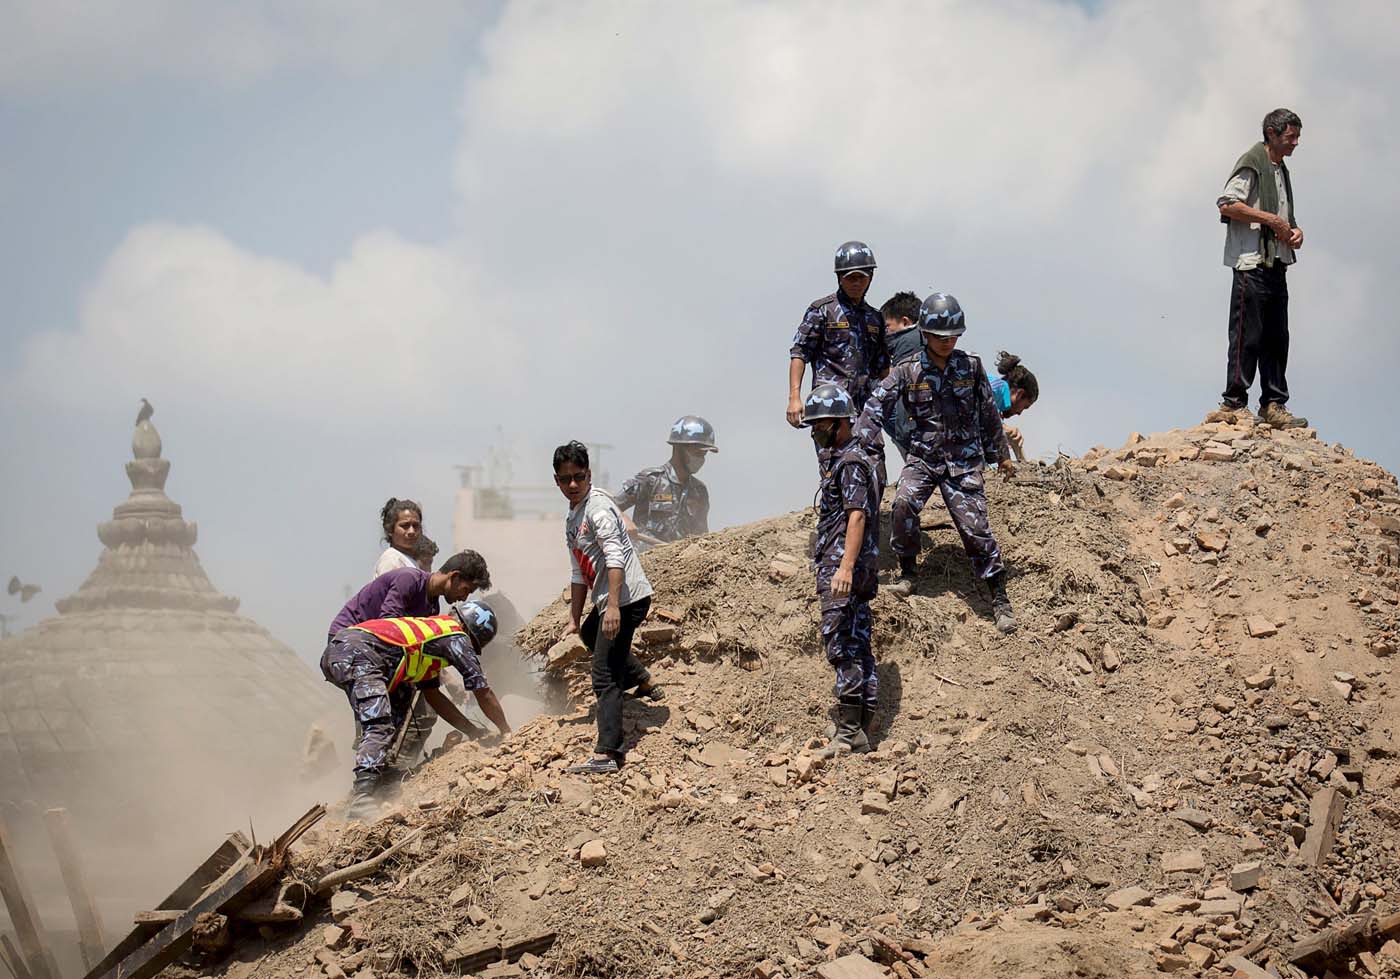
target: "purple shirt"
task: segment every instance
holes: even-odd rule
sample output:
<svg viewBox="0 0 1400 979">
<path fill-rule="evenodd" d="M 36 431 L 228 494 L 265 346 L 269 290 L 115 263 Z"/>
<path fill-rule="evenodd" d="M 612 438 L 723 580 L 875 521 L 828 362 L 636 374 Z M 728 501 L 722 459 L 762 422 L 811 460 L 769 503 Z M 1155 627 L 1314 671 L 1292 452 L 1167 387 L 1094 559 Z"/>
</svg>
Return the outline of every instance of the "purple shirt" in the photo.
<svg viewBox="0 0 1400 979">
<path fill-rule="evenodd" d="M 376 577 L 347 602 L 334 619 L 329 628 L 329 636 L 333 637 L 341 629 L 375 619 L 408 616 L 415 617 L 437 615 L 437 602 L 428 598 L 427 590 L 430 573 L 417 568 L 398 568 Z"/>
</svg>

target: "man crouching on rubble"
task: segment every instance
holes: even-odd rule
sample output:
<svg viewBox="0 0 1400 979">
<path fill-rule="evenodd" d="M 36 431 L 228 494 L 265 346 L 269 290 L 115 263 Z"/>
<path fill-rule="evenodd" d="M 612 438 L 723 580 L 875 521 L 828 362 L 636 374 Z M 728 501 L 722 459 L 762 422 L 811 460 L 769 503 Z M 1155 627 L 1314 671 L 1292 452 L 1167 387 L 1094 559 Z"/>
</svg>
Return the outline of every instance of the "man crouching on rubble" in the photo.
<svg viewBox="0 0 1400 979">
<path fill-rule="evenodd" d="M 820 457 L 830 466 L 823 471 L 819 495 L 817 537 L 814 555 L 818 596 L 821 601 L 821 631 L 827 657 L 836 672 L 837 721 L 833 746 L 839 751 L 867 752 L 870 748 L 869 734 L 878 703 L 878 676 L 871 646 L 873 625 L 870 604 L 877 591 L 879 509 L 882 492 L 875 464 L 859 440 L 852 437 L 853 404 L 845 391 L 835 384 L 814 387 L 803 407 L 802 424 L 809 426 Z"/>
<path fill-rule="evenodd" d="M 439 673 L 444 666 L 455 667 L 487 717 L 503 735 L 510 731 L 503 709 L 482 672 L 478 656 L 496 634 L 498 624 L 493 610 L 477 601 L 454 604 L 451 615 L 373 619 L 338 630 L 323 654 L 320 665 L 325 679 L 344 690 L 363 733 L 355 757 L 354 780 L 346 818 L 362 819 L 374 814 L 395 747 L 395 739 L 407 721 L 414 688 L 447 723 L 471 738 L 486 733 L 466 719 L 440 688 Z"/>
</svg>

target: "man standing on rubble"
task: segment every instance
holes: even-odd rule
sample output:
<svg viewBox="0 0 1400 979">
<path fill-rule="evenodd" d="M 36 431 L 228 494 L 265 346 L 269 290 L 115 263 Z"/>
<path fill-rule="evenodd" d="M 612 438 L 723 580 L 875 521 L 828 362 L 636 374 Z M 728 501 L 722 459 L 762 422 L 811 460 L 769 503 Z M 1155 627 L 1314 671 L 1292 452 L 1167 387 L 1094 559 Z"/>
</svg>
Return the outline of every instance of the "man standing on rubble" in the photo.
<svg viewBox="0 0 1400 979">
<path fill-rule="evenodd" d="M 891 593 L 906 597 L 914 591 L 917 559 L 921 543 L 919 514 L 935 489 L 940 491 L 973 565 L 975 577 L 986 583 L 991 593 L 996 626 L 1003 634 L 1013 632 L 1017 625 L 1005 588 L 1005 569 L 989 524 L 983 473 L 984 464 L 997 464 L 1007 476 L 1015 470 L 989 381 L 979 357 L 954 349 L 966 328 L 964 313 L 954 296 L 934 292 L 921 305 L 919 326 L 926 343 L 920 357 L 898 364 L 874 390 L 857 424 L 857 435 L 868 449 L 879 444 L 881 427 L 897 401 L 903 403 L 914 426 L 910 452 L 900 475 L 891 515 L 891 543 L 900 565 L 899 576 L 890 587 Z"/>
<path fill-rule="evenodd" d="M 802 427 L 804 410 L 801 387 L 807 365 L 811 366 L 813 387 L 834 383 L 847 393 L 857 413 L 862 409 L 875 381 L 884 376 L 890 365 L 884 316 L 865 300 L 876 266 L 872 249 L 862 241 L 848 241 L 838 248 L 833 261 L 838 290 L 810 304 L 796 332 L 790 352 L 789 395 L 786 417 L 792 427 Z"/>
<path fill-rule="evenodd" d="M 414 690 L 457 730 L 470 737 L 480 737 L 485 733 L 465 718 L 449 698 L 440 691 L 440 673 L 444 666 L 454 667 L 488 719 L 505 735 L 510 729 L 501 706 L 480 668 L 479 656 L 498 631 L 495 613 L 477 601 L 454 603 L 451 615 L 422 617 L 406 616 L 372 619 L 337 630 L 323 654 L 320 667 L 326 680 L 344 690 L 362 732 L 355 755 L 354 778 L 347 819 L 361 819 L 371 814 L 378 803 L 396 747 L 394 743 L 409 719 Z"/>
<path fill-rule="evenodd" d="M 1287 267 L 1294 263 L 1305 238 L 1295 219 L 1293 190 L 1286 158 L 1292 155 L 1300 140 L 1301 120 L 1296 113 L 1282 107 L 1269 113 L 1261 123 L 1263 139 L 1239 157 L 1217 202 L 1221 222 L 1226 225 L 1224 264 L 1233 270 L 1228 329 L 1227 376 L 1221 404 L 1206 420 L 1232 422 L 1248 418 L 1247 401 L 1257 368 L 1260 377 L 1259 420 L 1278 429 L 1307 427 L 1307 419 L 1293 415 L 1286 407 L 1289 396 L 1286 374 L 1289 344 Z"/>
<path fill-rule="evenodd" d="M 819 492 L 817 536 L 814 555 L 817 590 L 821 605 L 821 632 L 828 660 L 836 672 L 837 719 L 834 744 L 838 751 L 866 752 L 870 747 L 869 733 L 878 704 L 878 674 L 871 646 L 872 622 L 870 603 L 877 591 L 880 486 L 878 471 L 866 449 L 852 434 L 852 420 L 857 416 L 848 394 L 835 384 L 822 384 L 812 389 L 803 408 L 802 424 L 810 426 L 812 439 L 829 464 L 823 473 Z"/>
<path fill-rule="evenodd" d="M 643 570 L 636 549 L 624 527 L 621 514 L 609 494 L 592 486 L 587 446 L 575 440 L 557 447 L 552 460 L 555 482 L 570 506 L 565 525 L 565 542 L 571 556 L 570 609 L 564 637 L 577 634 L 592 651 L 591 680 L 597 703 L 596 714 L 598 737 L 592 759 L 566 770 L 578 774 L 616 774 L 624 760 L 623 692 L 634 688 L 637 695 L 659 702 L 665 695 L 631 651 L 632 638 L 649 611 L 653 589 Z M 585 618 L 583 610 L 591 591 L 594 606 Z"/>
<path fill-rule="evenodd" d="M 634 507 L 633 528 L 640 532 L 643 541 L 666 543 L 690 536 L 708 533 L 709 496 L 707 487 L 695 475 L 704 464 L 709 453 L 718 452 L 713 428 L 705 419 L 695 415 L 685 415 L 672 425 L 668 442 L 672 447 L 671 460 L 663 465 L 643 470 L 625 482 L 615 501 L 619 511 Z"/>
</svg>

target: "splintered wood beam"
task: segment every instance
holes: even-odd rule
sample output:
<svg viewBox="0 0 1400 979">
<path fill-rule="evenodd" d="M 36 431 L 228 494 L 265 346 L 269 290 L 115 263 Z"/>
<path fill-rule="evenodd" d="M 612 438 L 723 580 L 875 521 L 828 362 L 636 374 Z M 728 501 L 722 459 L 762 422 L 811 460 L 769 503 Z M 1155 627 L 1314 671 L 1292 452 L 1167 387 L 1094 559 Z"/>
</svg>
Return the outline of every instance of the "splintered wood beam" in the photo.
<svg viewBox="0 0 1400 979">
<path fill-rule="evenodd" d="M 246 856 L 252 849 L 252 843 L 240 832 L 234 832 L 158 905 L 158 909 L 185 910 L 232 866 Z M 163 924 L 138 924 L 125 938 L 108 952 L 104 958 L 89 970 L 83 979 L 93 979 L 108 972 L 111 968 L 142 946 Z"/>
<path fill-rule="evenodd" d="M 85 979 L 151 979 L 193 945 L 195 924 L 200 915 L 211 912 L 227 916 L 234 915 L 253 902 L 276 882 L 285 870 L 288 852 L 293 843 L 325 815 L 325 806 L 317 805 L 304 814 L 269 847 L 257 847 L 241 852 L 230 864 L 210 859 L 169 898 L 151 916 L 151 923 L 138 926 L 97 968 L 89 972 Z M 197 877 L 205 881 L 194 900 L 185 897 L 194 889 Z M 225 867 L 212 881 L 207 878 L 219 867 Z M 178 912 L 172 920 L 162 924 L 172 910 Z"/>
<path fill-rule="evenodd" d="M 1287 954 L 1287 961 L 1314 971 L 1332 963 L 1342 968 L 1348 959 L 1362 952 L 1377 949 L 1387 941 L 1400 936 L 1400 912 L 1381 917 L 1369 914 L 1343 925 L 1316 933 L 1295 945 Z"/>
<path fill-rule="evenodd" d="M 15 979 L 32 979 L 19 954 L 13 945 L 8 935 L 0 935 L 0 959 L 4 960 L 7 968 Z"/>
<path fill-rule="evenodd" d="M 280 862 L 269 859 L 249 860 L 223 878 L 218 886 L 160 930 L 133 953 L 127 956 L 103 975 L 112 979 L 151 979 L 191 947 L 196 920 L 202 913 L 232 914 L 247 904 L 277 880 L 283 869 Z"/>
<path fill-rule="evenodd" d="M 100 916 L 85 876 L 70 830 L 67 811 L 63 807 L 46 810 L 45 823 L 78 928 L 80 953 L 85 967 L 91 970 L 104 956 L 105 941 Z"/>
<path fill-rule="evenodd" d="M 0 892 L 14 927 L 23 957 L 21 963 L 29 972 L 32 979 L 61 979 L 61 975 L 47 943 L 42 924 L 27 886 L 16 863 L 6 824 L 0 818 Z"/>
</svg>

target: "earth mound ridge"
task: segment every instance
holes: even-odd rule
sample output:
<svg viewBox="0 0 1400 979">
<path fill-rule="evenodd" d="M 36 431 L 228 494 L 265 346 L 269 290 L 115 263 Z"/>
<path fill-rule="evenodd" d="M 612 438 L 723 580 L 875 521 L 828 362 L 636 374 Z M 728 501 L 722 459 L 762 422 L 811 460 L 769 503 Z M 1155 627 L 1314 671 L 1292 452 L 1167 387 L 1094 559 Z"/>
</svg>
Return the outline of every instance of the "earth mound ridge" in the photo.
<svg viewBox="0 0 1400 979">
<path fill-rule="evenodd" d="M 628 701 L 628 762 L 617 776 L 587 779 L 562 770 L 590 753 L 594 736 L 586 657 L 561 644 L 562 598 L 519 631 L 517 645 L 539 656 L 567 702 L 493 746 L 461 744 L 412 776 L 398 805 L 372 825 L 334 823 L 312 833 L 295 858 L 305 879 L 367 858 L 418 826 L 422 835 L 375 876 L 357 882 L 294 930 L 251 936 L 202 975 L 764 976 L 1101 977 L 1234 974 L 1233 954 L 1302 977 L 1284 958 L 1291 945 L 1358 912 L 1396 912 L 1400 716 L 1391 696 L 1400 580 L 1400 493 L 1391 474 L 1310 432 L 1210 424 L 1141 438 L 988 481 L 994 529 L 1002 545 L 1021 631 L 1000 637 L 946 513 L 930 504 L 917 593 L 905 600 L 881 592 L 873 606 L 882 691 L 876 752 L 862 756 L 824 757 L 833 675 L 820 650 L 813 579 L 805 559 L 815 522 L 809 509 L 653 549 L 643 560 L 657 593 L 639 652 L 668 693 L 665 702 Z M 471 973 L 469 951 L 507 935 L 545 931 L 556 933 L 549 949 Z M 1400 948 L 1390 944 L 1357 966 L 1400 976 Z"/>
</svg>

